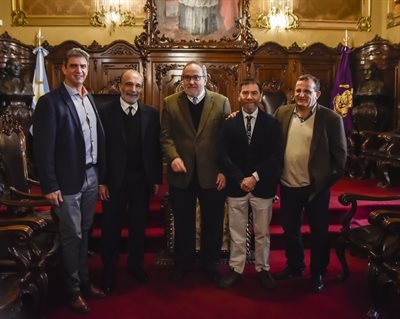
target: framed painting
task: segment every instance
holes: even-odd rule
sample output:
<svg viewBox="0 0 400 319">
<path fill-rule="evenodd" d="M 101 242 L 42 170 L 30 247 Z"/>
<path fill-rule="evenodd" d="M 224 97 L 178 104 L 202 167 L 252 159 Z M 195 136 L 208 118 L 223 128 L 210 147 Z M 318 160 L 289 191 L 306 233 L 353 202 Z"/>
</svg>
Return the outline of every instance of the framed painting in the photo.
<svg viewBox="0 0 400 319">
<path fill-rule="evenodd" d="M 17 26 L 90 26 L 90 19 L 96 9 L 96 0 L 60 1 L 36 0 L 12 0 L 12 10 L 11 14 L 12 18 L 12 25 Z M 135 25 L 142 25 L 144 21 L 145 17 L 144 5 L 147 0 L 127 0 L 131 9 L 130 11 L 135 15 Z"/>
<path fill-rule="evenodd" d="M 298 18 L 300 29 L 342 29 L 366 31 L 370 31 L 371 25 L 371 0 L 335 0 L 333 3 L 332 0 L 306 0 L 308 1 L 293 0 L 293 12 Z M 269 8 L 269 0 L 259 0 L 252 3 L 250 14 L 251 12 L 252 25 L 256 26 L 255 20 L 261 12 L 268 12 Z"/>
<path fill-rule="evenodd" d="M 387 28 L 395 27 L 396 26 L 400 25 L 400 0 L 388 0 L 387 17 Z"/>
<path fill-rule="evenodd" d="M 256 42 L 250 33 L 249 14 L 249 4 L 250 0 L 147 0 L 145 7 L 148 14 L 148 18 L 145 23 L 146 32 L 139 36 L 138 42 L 141 46 L 154 47 L 183 47 L 221 47 L 230 48 L 235 47 L 243 49 L 243 46 L 256 46 Z"/>
</svg>

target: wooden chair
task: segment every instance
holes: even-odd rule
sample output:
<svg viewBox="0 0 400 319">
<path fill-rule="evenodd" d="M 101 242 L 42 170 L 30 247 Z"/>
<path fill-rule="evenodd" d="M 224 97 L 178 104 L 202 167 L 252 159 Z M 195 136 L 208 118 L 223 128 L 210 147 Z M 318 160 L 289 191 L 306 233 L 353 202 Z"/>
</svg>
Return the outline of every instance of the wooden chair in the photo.
<svg viewBox="0 0 400 319">
<path fill-rule="evenodd" d="M 40 292 L 41 309 L 44 309 L 44 303 L 46 299 L 48 283 L 48 272 L 49 268 L 58 264 L 60 253 L 60 246 L 58 228 L 56 223 L 53 219 L 50 209 L 50 204 L 43 194 L 33 193 L 32 189 L 34 186 L 39 187 L 39 183 L 29 177 L 27 166 L 25 136 L 18 122 L 7 111 L 0 116 L 0 178 L 3 188 L 2 194 L 0 194 L 0 203 L 6 207 L 8 211 L 0 213 L 0 226 L 12 227 L 14 225 L 23 225 L 29 227 L 33 232 L 30 245 L 31 249 L 29 259 L 29 269 L 36 281 L 36 285 Z M 44 207 L 44 210 L 37 210 L 38 207 Z"/>
<path fill-rule="evenodd" d="M 29 226 L 23 225 L 14 225 L 10 226 L 0 226 L 0 318 L 20 318 L 25 314 L 29 313 L 31 318 L 39 318 L 41 314 L 41 302 L 40 289 L 38 285 L 38 281 L 32 269 L 33 268 L 32 257 L 35 253 L 32 245 L 32 237 L 34 232 Z"/>
<path fill-rule="evenodd" d="M 367 314 L 367 318 L 376 319 L 380 318 L 383 311 L 389 316 L 386 318 L 398 318 L 400 308 L 397 302 L 400 297 L 400 210 L 394 214 L 388 215 L 384 212 L 380 213 L 386 215 L 386 218 L 370 219 L 371 224 L 381 229 L 384 238 L 381 243 L 380 249 L 378 254 L 374 254 L 369 257 L 368 270 L 368 282 L 372 299 L 372 304 Z"/>
<path fill-rule="evenodd" d="M 382 206 L 384 206 L 384 202 L 387 201 L 400 200 L 400 195 L 386 197 L 370 196 L 346 193 L 339 196 L 339 201 L 342 205 L 347 206 L 352 205 L 342 221 L 342 230 L 335 242 L 335 250 L 343 269 L 343 271 L 339 278 L 341 281 L 345 281 L 349 275 L 349 270 L 345 253 L 346 249 L 349 249 L 352 254 L 364 258 L 368 258 L 372 256 L 380 254 L 385 238 L 385 234 L 381 227 L 375 226 L 387 218 L 396 216 L 400 216 L 399 210 L 394 210 L 384 209 L 372 211 L 369 216 L 369 220 L 375 222 L 372 224 L 361 226 L 354 222 L 354 217 L 357 211 L 358 203 L 360 201 L 371 201 L 382 202 Z"/>
</svg>

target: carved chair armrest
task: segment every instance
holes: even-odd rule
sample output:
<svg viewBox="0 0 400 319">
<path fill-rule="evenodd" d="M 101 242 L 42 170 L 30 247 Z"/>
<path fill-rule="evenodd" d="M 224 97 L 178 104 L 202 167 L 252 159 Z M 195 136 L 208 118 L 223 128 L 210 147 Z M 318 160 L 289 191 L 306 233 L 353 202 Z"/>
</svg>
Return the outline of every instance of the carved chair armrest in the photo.
<svg viewBox="0 0 400 319">
<path fill-rule="evenodd" d="M 344 206 L 351 206 L 349 210 L 343 219 L 342 224 L 344 231 L 349 231 L 351 222 L 354 217 L 357 210 L 358 205 L 358 201 L 380 201 L 382 202 L 396 200 L 400 200 L 400 195 L 390 196 L 375 196 L 359 194 L 351 193 L 344 193 L 339 196 L 339 202 Z"/>
<path fill-rule="evenodd" d="M 19 190 L 14 187 L 11 186 L 9 189 L 10 189 L 10 199 L 29 199 L 36 200 L 40 199 L 45 200 L 45 195 L 41 194 L 37 194 L 27 193 Z M 47 206 L 50 205 L 50 202 L 48 202 L 48 204 L 43 206 Z"/>
<path fill-rule="evenodd" d="M 45 228 L 48 224 L 45 219 L 35 216 L 25 216 L 27 217 L 13 218 L 4 218 L 0 219 L 0 226 L 24 225 L 28 226 L 34 231 L 39 231 L 45 229 Z"/>
<path fill-rule="evenodd" d="M 0 204 L 2 204 L 8 207 L 35 207 L 46 206 L 50 206 L 49 200 L 45 199 L 34 200 L 26 199 L 17 200 L 2 198 L 0 198 Z"/>
<path fill-rule="evenodd" d="M 363 152 L 374 151 L 378 151 L 382 146 L 382 145 L 386 144 L 386 140 L 380 134 L 380 132 L 370 131 L 361 131 L 360 134 L 363 138 L 362 137 L 361 150 Z"/>
<path fill-rule="evenodd" d="M 32 179 L 28 177 L 27 180 L 31 185 L 40 186 L 40 182 L 36 180 Z"/>
<path fill-rule="evenodd" d="M 400 219 L 400 211 L 383 209 L 379 209 L 371 212 L 368 217 L 368 220 L 371 225 L 378 225 L 382 223 L 385 219 L 395 217 L 399 217 Z"/>
<path fill-rule="evenodd" d="M 7 265 L 7 259 L 12 262 L 16 265 L 16 270 L 23 278 L 29 272 L 30 264 L 31 266 L 30 255 L 31 249 L 30 245 L 34 231 L 29 226 L 23 225 L 12 225 L 10 226 L 0 226 L 0 247 L 1 263 Z"/>
</svg>

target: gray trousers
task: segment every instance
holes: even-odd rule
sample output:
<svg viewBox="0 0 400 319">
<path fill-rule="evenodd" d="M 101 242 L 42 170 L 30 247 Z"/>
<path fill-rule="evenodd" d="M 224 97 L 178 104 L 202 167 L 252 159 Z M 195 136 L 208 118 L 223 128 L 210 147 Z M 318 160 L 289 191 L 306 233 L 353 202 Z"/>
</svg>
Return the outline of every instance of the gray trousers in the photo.
<svg viewBox="0 0 400 319">
<path fill-rule="evenodd" d="M 54 207 L 55 212 L 59 219 L 59 226 L 62 248 L 63 265 L 64 269 L 66 289 L 69 294 L 79 293 L 81 285 L 89 283 L 89 275 L 87 262 L 88 250 L 88 240 L 89 234 L 93 221 L 98 194 L 98 182 L 97 169 L 93 167 L 86 170 L 86 174 L 84 183 L 80 192 L 72 195 L 63 195 L 63 201 L 59 207 Z"/>
</svg>

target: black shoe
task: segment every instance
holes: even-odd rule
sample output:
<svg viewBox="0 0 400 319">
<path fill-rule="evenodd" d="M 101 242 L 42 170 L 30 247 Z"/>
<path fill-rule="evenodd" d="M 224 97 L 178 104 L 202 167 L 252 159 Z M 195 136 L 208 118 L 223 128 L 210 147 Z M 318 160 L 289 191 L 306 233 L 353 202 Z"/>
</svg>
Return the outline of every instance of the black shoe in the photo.
<svg viewBox="0 0 400 319">
<path fill-rule="evenodd" d="M 184 269 L 179 267 L 176 267 L 173 273 L 172 280 L 178 282 L 183 280 L 183 279 L 189 271 L 189 270 Z"/>
<path fill-rule="evenodd" d="M 221 277 L 220 273 L 216 270 L 206 270 L 205 272 L 207 279 L 213 283 L 218 284 L 221 278 Z"/>
<path fill-rule="evenodd" d="M 111 294 L 111 293 L 113 289 L 111 286 L 107 286 L 103 285 L 102 288 L 103 292 L 107 295 Z"/>
<path fill-rule="evenodd" d="M 135 278 L 137 282 L 141 283 L 145 283 L 149 281 L 149 275 L 141 268 L 132 269 L 134 268 L 128 268 L 128 273 Z"/>
<path fill-rule="evenodd" d="M 325 285 L 323 280 L 323 276 L 321 275 L 313 275 L 311 281 L 312 279 L 312 290 L 317 293 L 322 291 L 324 289 Z"/>
<path fill-rule="evenodd" d="M 273 275 L 274 279 L 277 280 L 284 280 L 296 277 L 301 277 L 304 275 L 304 271 L 302 270 L 293 270 L 288 267 L 285 268 L 285 269 L 281 271 L 274 274 Z"/>
<path fill-rule="evenodd" d="M 260 282 L 263 288 L 268 289 L 272 289 L 276 287 L 276 283 L 270 272 L 265 270 L 263 270 L 257 273 Z"/>
<path fill-rule="evenodd" d="M 239 273 L 231 269 L 226 275 L 222 277 L 218 284 L 218 287 L 224 289 L 228 288 L 231 286 L 242 277 L 242 274 Z"/>
</svg>

